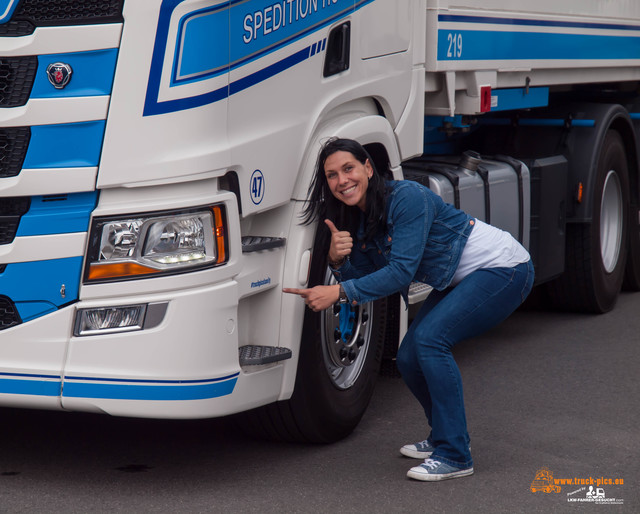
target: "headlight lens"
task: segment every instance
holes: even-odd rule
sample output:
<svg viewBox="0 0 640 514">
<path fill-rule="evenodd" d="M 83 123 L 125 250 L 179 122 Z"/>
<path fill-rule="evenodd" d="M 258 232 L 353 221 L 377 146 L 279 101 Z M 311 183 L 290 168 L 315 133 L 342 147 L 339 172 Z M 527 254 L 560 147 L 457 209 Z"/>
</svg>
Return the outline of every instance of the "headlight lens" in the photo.
<svg viewBox="0 0 640 514">
<path fill-rule="evenodd" d="M 202 219 L 194 217 L 184 219 L 155 222 L 149 227 L 143 253 L 145 257 L 162 264 L 173 264 L 183 262 L 191 262 L 206 259 L 206 246 L 204 224 Z M 213 226 L 209 221 L 209 227 Z"/>
<path fill-rule="evenodd" d="M 225 211 L 223 205 L 217 205 L 210 208 L 189 212 L 166 213 L 115 219 L 95 219 L 91 231 L 88 265 L 85 275 L 85 282 L 133 278 L 143 275 L 172 273 L 184 271 L 189 268 L 213 266 L 223 264 L 228 260 Z"/>
<path fill-rule="evenodd" d="M 134 252 L 138 239 L 143 220 L 130 220 L 126 221 L 120 221 L 106 224 L 103 228 L 100 249 L 100 260 L 109 260 L 126 259 L 134 257 Z"/>
</svg>

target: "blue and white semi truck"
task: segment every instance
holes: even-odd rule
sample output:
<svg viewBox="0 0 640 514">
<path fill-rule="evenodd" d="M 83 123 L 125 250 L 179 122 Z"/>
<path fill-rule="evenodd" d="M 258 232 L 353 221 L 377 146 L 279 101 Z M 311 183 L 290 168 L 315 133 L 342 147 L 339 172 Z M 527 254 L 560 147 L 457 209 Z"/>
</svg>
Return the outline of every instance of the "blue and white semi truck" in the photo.
<svg viewBox="0 0 640 514">
<path fill-rule="evenodd" d="M 295 296 L 281 294 L 282 287 L 301 287 L 331 280 L 316 227 L 299 224 L 319 145 L 330 136 L 351 137 L 366 145 L 377 165 L 399 179 L 419 180 L 472 214 L 510 231 L 532 251 L 539 293 L 557 307 L 599 313 L 612 309 L 621 288 L 640 288 L 638 117 L 640 110 L 640 3 L 629 0 L 464 0 L 0 0 L 0 405 L 161 418 L 203 418 L 245 413 L 244 421 L 282 439 L 327 442 L 345 436 L 356 426 L 369 401 L 383 353 L 396 346 L 410 315 L 397 298 L 314 314 Z M 409 301 L 418 303 L 429 290 L 413 286 Z"/>
</svg>

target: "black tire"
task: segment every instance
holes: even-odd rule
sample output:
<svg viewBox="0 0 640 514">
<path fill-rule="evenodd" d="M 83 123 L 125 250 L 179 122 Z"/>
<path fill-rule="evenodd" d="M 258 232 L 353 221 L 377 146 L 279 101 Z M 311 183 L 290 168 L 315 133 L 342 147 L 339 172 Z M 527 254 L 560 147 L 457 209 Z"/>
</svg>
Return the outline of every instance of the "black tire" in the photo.
<svg viewBox="0 0 640 514">
<path fill-rule="evenodd" d="M 618 131 L 611 130 L 606 134 L 599 156 L 593 190 L 593 215 L 591 223 L 567 224 L 567 239 L 565 271 L 561 277 L 547 284 L 547 290 L 554 307 L 570 311 L 601 313 L 610 311 L 615 305 L 624 279 L 628 242 L 627 232 L 629 205 L 629 190 L 628 167 L 624 144 Z"/>
<path fill-rule="evenodd" d="M 362 417 L 371 399 L 379 372 L 385 338 L 387 299 L 382 299 L 375 302 L 356 307 L 342 306 L 342 310 L 348 308 L 355 318 L 353 334 L 347 341 L 336 342 L 337 337 L 331 330 L 338 318 L 341 306 L 337 305 L 319 314 L 306 308 L 295 387 L 291 399 L 279 402 L 256 409 L 244 415 L 241 423 L 250 427 L 252 435 L 259 435 L 278 440 L 297 442 L 330 443 L 342 439 L 353 431 Z M 328 283 L 333 280 L 326 265 L 326 251 L 316 244 L 311 268 L 310 285 Z"/>
</svg>

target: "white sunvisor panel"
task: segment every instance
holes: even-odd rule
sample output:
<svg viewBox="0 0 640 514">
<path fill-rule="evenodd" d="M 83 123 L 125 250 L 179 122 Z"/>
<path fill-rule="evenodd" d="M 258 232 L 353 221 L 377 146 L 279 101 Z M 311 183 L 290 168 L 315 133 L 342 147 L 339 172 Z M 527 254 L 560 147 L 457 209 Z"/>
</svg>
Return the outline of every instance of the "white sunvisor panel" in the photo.
<svg viewBox="0 0 640 514">
<path fill-rule="evenodd" d="M 411 1 L 399 2 L 395 0 L 377 0 L 362 10 L 360 23 L 363 28 L 360 32 L 361 38 L 362 58 L 367 59 L 405 51 L 409 48 L 412 35 L 412 14 L 414 9 Z M 377 37 L 371 38 L 370 33 L 375 33 Z"/>
</svg>

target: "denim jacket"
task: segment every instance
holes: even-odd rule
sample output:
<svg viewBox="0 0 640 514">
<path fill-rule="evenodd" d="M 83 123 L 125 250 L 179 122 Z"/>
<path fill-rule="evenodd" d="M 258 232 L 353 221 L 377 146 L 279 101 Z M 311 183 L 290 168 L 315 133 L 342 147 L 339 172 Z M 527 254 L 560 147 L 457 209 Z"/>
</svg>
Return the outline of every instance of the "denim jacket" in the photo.
<svg viewBox="0 0 640 514">
<path fill-rule="evenodd" d="M 364 226 L 363 222 L 354 240 L 354 246 L 349 257 L 338 269 L 332 270 L 337 280 L 341 282 L 349 301 L 354 305 L 368 302 L 398 292 L 406 299 L 410 283 L 414 281 L 425 283 L 438 290 L 442 290 L 449 286 L 459 263 L 461 255 L 475 222 L 474 218 L 446 203 L 437 195 L 427 188 L 413 181 L 388 181 L 386 213 L 387 225 L 386 232 L 376 234 L 372 240 L 364 242 Z"/>
</svg>

